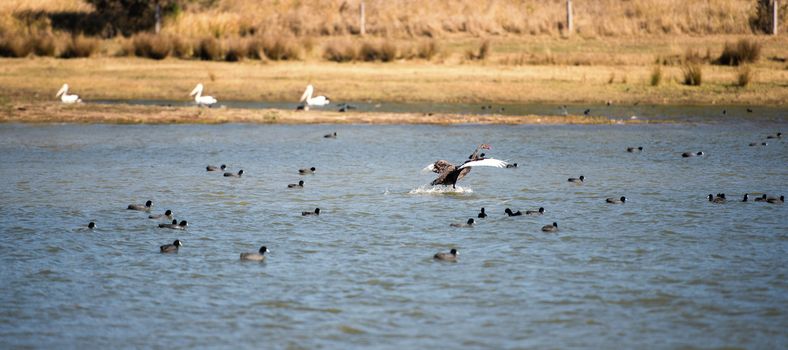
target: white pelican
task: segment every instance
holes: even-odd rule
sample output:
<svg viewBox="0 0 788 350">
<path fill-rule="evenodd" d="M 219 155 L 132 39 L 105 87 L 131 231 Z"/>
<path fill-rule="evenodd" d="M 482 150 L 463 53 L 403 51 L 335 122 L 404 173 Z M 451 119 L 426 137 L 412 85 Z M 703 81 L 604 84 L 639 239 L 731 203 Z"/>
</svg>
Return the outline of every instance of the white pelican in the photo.
<svg viewBox="0 0 788 350">
<path fill-rule="evenodd" d="M 204 88 L 203 84 L 199 83 L 193 90 L 190 94 L 190 96 L 195 95 L 195 103 L 198 105 L 202 105 L 210 107 L 218 101 L 212 96 L 202 96 L 202 92 Z"/>
<path fill-rule="evenodd" d="M 309 84 L 301 97 L 299 102 L 304 102 L 305 104 L 303 107 L 304 110 L 308 110 L 312 106 L 324 106 L 329 104 L 331 102 L 327 96 L 320 96 L 312 97 L 314 90 L 313 85 Z"/>
<path fill-rule="evenodd" d="M 64 84 L 58 92 L 55 97 L 60 97 L 62 103 L 70 104 L 77 103 L 81 103 L 82 101 L 79 97 L 79 96 L 75 94 L 69 95 L 68 92 L 69 87 L 68 84 Z"/>
<path fill-rule="evenodd" d="M 451 185 L 456 188 L 456 182 L 465 176 L 469 172 L 471 167 L 482 166 L 501 168 L 507 168 L 510 164 L 504 161 L 490 158 L 483 158 L 483 154 L 479 154 L 480 149 L 490 149 L 490 146 L 486 144 L 481 144 L 465 163 L 460 166 L 456 166 L 445 160 L 439 160 L 432 164 L 428 165 L 425 169 L 439 174 L 438 178 L 432 181 L 431 185 Z"/>
</svg>

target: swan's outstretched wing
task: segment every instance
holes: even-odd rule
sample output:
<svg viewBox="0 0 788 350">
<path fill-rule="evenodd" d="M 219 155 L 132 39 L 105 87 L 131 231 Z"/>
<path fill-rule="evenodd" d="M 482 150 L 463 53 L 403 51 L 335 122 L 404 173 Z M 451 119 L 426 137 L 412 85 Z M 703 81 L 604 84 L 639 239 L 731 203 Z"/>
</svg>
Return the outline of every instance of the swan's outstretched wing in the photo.
<svg viewBox="0 0 788 350">
<path fill-rule="evenodd" d="M 458 169 L 461 169 L 469 167 L 484 166 L 501 168 L 505 168 L 508 163 L 500 160 L 490 158 L 481 160 L 468 162 L 459 167 Z"/>
</svg>

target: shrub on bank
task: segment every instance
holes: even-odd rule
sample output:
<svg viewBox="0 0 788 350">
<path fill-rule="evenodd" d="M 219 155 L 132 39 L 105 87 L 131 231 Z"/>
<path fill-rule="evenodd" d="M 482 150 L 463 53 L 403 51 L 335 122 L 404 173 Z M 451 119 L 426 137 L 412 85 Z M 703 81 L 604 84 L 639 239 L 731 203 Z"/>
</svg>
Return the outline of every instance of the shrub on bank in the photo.
<svg viewBox="0 0 788 350">
<path fill-rule="evenodd" d="M 430 60 L 438 54 L 440 50 L 438 43 L 434 40 L 428 40 L 430 41 L 423 42 L 418 46 L 417 57 L 423 59 Z"/>
<path fill-rule="evenodd" d="M 283 36 L 280 35 L 276 36 L 267 36 L 262 39 L 263 52 L 268 59 L 276 61 L 285 60 L 298 60 L 301 56 L 301 51 L 299 46 L 293 37 L 289 36 Z"/>
<path fill-rule="evenodd" d="M 727 65 L 738 66 L 745 63 L 754 63 L 759 59 L 761 51 L 761 44 L 753 40 L 741 39 L 736 44 L 726 43 L 722 52 L 716 63 L 723 65 Z"/>
<path fill-rule="evenodd" d="M 145 33 L 145 34 L 136 35 L 133 40 L 133 47 L 135 56 L 159 60 L 163 59 L 169 56 L 172 50 L 172 44 L 171 40 L 168 36 Z"/>
<path fill-rule="evenodd" d="M 99 43 L 97 39 L 89 38 L 82 35 L 76 35 L 65 41 L 64 47 L 63 47 L 58 55 L 59 58 L 83 58 L 92 56 L 96 52 Z"/>
<path fill-rule="evenodd" d="M 737 71 L 735 85 L 739 87 L 747 87 L 753 78 L 754 74 L 753 70 L 747 65 L 741 65 Z"/>
<path fill-rule="evenodd" d="M 688 63 L 683 66 L 682 70 L 683 74 L 683 84 L 691 86 L 700 86 L 702 83 L 702 70 L 700 65 L 692 63 Z"/>
<path fill-rule="evenodd" d="M 39 33 L 29 37 L 29 44 L 33 54 L 40 56 L 55 56 L 56 50 L 56 46 L 54 38 L 51 33 Z"/>
<path fill-rule="evenodd" d="M 661 67 L 657 64 L 652 70 L 650 78 L 650 85 L 653 86 L 657 86 L 661 83 L 662 79 L 662 72 Z"/>
<path fill-rule="evenodd" d="M 353 44 L 346 40 L 335 40 L 326 44 L 324 48 L 323 55 L 324 59 L 331 61 L 338 62 L 349 62 L 355 60 L 358 54 L 358 52 Z"/>
<path fill-rule="evenodd" d="M 204 60 L 220 60 L 224 57 L 220 43 L 216 38 L 210 36 L 204 38 L 199 41 L 195 48 L 194 53 L 194 57 Z"/>
<path fill-rule="evenodd" d="M 397 46 L 387 41 L 376 42 L 370 41 L 366 41 L 361 44 L 361 46 L 358 52 L 358 59 L 369 62 L 374 61 L 390 62 L 397 58 Z"/>
<path fill-rule="evenodd" d="M 12 34 L 6 34 L 0 36 L 0 57 L 7 57 L 16 58 L 25 57 L 29 55 L 31 51 L 30 47 L 26 41 L 19 37 Z"/>
<path fill-rule="evenodd" d="M 240 61 L 246 58 L 249 54 L 249 47 L 246 40 L 239 39 L 233 39 L 226 42 L 226 48 L 224 58 L 225 61 L 230 62 L 235 62 Z"/>
<path fill-rule="evenodd" d="M 172 56 L 182 59 L 187 59 L 195 56 L 194 53 L 194 47 L 192 41 L 183 39 L 178 36 L 172 36 Z"/>
<path fill-rule="evenodd" d="M 471 50 L 466 51 L 465 57 L 469 60 L 484 60 L 490 55 L 491 51 L 490 40 L 484 40 L 477 51 Z"/>
</svg>

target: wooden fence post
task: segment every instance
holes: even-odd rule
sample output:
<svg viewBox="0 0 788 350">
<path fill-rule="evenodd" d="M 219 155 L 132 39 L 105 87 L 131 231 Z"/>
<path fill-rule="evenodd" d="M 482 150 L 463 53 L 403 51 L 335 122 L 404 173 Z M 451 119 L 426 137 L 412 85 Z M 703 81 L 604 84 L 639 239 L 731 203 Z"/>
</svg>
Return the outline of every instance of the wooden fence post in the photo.
<svg viewBox="0 0 788 350">
<path fill-rule="evenodd" d="M 364 36 L 366 32 L 365 27 L 365 6 L 364 1 L 360 1 L 360 36 Z"/>
<path fill-rule="evenodd" d="M 573 31 L 573 21 L 572 4 L 572 0 L 567 0 L 566 5 L 566 15 L 567 27 L 567 31 L 570 35 Z"/>
<path fill-rule="evenodd" d="M 156 2 L 155 9 L 155 33 L 157 34 L 160 32 L 161 28 L 161 8 L 160 4 L 157 0 Z"/>
<path fill-rule="evenodd" d="M 778 16 L 779 4 L 779 0 L 773 0 L 772 11 L 772 35 L 777 35 L 778 33 Z"/>
</svg>

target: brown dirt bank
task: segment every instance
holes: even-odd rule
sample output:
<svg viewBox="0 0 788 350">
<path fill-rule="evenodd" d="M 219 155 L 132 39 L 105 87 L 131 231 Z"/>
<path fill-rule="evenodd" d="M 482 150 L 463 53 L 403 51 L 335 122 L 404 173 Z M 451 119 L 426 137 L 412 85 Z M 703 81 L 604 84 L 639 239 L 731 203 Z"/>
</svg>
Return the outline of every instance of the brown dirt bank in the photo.
<svg viewBox="0 0 788 350">
<path fill-rule="evenodd" d="M 92 104 L 64 105 L 57 102 L 45 102 L 43 103 L 15 104 L 0 111 L 0 122 L 43 123 L 97 123 L 120 124 L 205 124 L 238 123 L 293 124 L 430 124 L 439 125 L 462 124 L 583 124 L 648 123 L 654 121 L 630 120 L 612 120 L 606 117 L 590 116 L 544 116 L 530 115 L 516 116 L 494 115 L 474 115 L 406 113 L 365 113 L 357 112 L 345 113 L 326 111 L 301 111 L 237 109 L 222 108 L 172 107 L 120 105 L 96 105 Z"/>
</svg>

